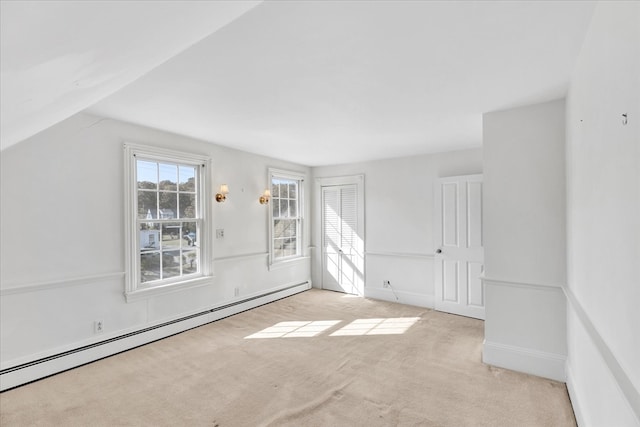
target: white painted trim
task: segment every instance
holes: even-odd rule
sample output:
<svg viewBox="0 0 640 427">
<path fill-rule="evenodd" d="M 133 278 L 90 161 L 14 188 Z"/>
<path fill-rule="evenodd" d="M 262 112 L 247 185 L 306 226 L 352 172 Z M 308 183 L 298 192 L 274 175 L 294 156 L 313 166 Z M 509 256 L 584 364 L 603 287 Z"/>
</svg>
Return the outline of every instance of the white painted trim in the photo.
<svg viewBox="0 0 640 427">
<path fill-rule="evenodd" d="M 282 260 L 274 260 L 273 235 L 273 208 L 270 207 L 267 211 L 268 219 L 268 251 L 269 255 L 267 260 L 268 270 L 270 271 L 275 268 L 278 268 L 278 264 L 294 261 L 305 258 L 303 247 L 304 241 L 308 242 L 309 237 L 305 233 L 307 218 L 305 218 L 306 200 L 307 196 L 305 189 L 304 182 L 307 178 L 307 174 L 303 172 L 285 170 L 274 168 L 268 168 L 267 179 L 267 188 L 272 189 L 272 182 L 274 177 L 299 181 L 298 190 L 298 215 L 299 221 L 298 238 L 298 242 L 300 246 L 300 253 L 288 259 Z M 272 204 L 273 194 L 269 200 Z"/>
<path fill-rule="evenodd" d="M 241 300 L 212 308 L 190 316 L 184 316 L 179 319 L 175 319 L 173 323 L 153 325 L 144 328 L 138 333 L 119 331 L 118 336 L 113 336 L 101 342 L 91 342 L 87 344 L 78 343 L 75 348 L 67 350 L 67 354 L 58 357 L 54 354 L 49 354 L 46 360 L 33 359 L 20 363 L 28 365 L 22 367 L 14 363 L 6 363 L 10 367 L 14 366 L 18 369 L 6 368 L 7 372 L 0 373 L 0 392 L 36 380 L 122 352 L 223 318 L 302 292 L 311 288 L 311 282 L 304 282 L 299 284 L 281 286 L 271 291 L 263 291 L 262 296 L 246 297 Z M 34 363 L 28 366 L 29 361 Z"/>
<path fill-rule="evenodd" d="M 411 258 L 415 258 L 431 260 L 435 258 L 435 254 L 419 253 L 393 252 L 374 251 L 366 251 L 365 254 L 367 256 L 381 256 L 388 257 Z"/>
<path fill-rule="evenodd" d="M 212 201 L 210 189 L 212 163 L 210 157 L 204 154 L 179 151 L 127 142 L 123 142 L 124 162 L 124 233 L 125 273 L 124 294 L 127 302 L 136 300 L 143 297 L 199 286 L 210 279 L 213 275 L 213 232 L 211 224 L 211 209 Z M 136 162 L 137 157 L 160 162 L 165 161 L 175 162 L 197 166 L 199 171 L 197 176 L 198 192 L 198 198 L 197 202 L 198 214 L 195 221 L 200 228 L 199 247 L 200 271 L 192 277 L 169 279 L 162 281 L 151 289 L 143 286 L 139 281 L 140 261 L 138 252 L 139 243 L 138 220 L 136 215 L 137 209 Z"/>
<path fill-rule="evenodd" d="M 358 218 L 358 230 L 356 230 L 362 239 L 363 243 L 363 251 L 366 246 L 366 214 L 365 191 L 365 174 L 350 175 L 331 177 L 319 177 L 315 179 L 315 201 L 319 203 L 320 209 L 319 236 L 320 246 L 318 255 L 321 257 L 319 261 L 321 284 L 321 289 L 325 289 L 322 283 L 326 270 L 325 261 L 325 237 L 323 228 L 325 223 L 324 194 L 323 188 L 337 186 L 356 185 L 356 191 Z M 357 295 L 364 296 L 364 291 L 366 280 L 365 274 L 367 261 L 365 255 L 363 255 L 362 276 L 362 280 L 359 284 L 357 291 Z"/>
<path fill-rule="evenodd" d="M 566 360 L 566 356 L 559 354 L 546 352 L 515 346 L 496 343 L 485 340 L 483 344 L 483 353 L 482 357 L 483 363 L 547 378 L 562 382 L 566 382 L 566 374 L 565 370 Z"/>
<path fill-rule="evenodd" d="M 395 294 L 399 297 L 397 301 L 393 293 L 390 289 L 372 288 L 364 287 L 364 297 L 369 298 L 410 305 L 423 307 L 433 309 L 434 307 L 434 296 L 432 295 L 420 294 L 411 292 L 395 290 Z"/>
<path fill-rule="evenodd" d="M 137 301 L 142 299 L 146 299 L 151 297 L 194 288 L 213 284 L 214 276 L 206 276 L 204 277 L 200 276 L 193 279 L 187 280 L 146 288 L 137 289 L 134 291 L 123 293 L 127 302 Z"/>
<path fill-rule="evenodd" d="M 87 285 L 114 279 L 120 279 L 124 277 L 125 273 L 123 272 L 113 272 L 96 275 L 75 277 L 44 282 L 39 282 L 31 284 L 20 285 L 16 284 L 12 284 L 1 289 L 0 290 L 0 296 L 19 294 L 59 288 L 83 285 Z"/>
<path fill-rule="evenodd" d="M 269 252 L 265 252 L 263 253 L 243 254 L 217 258 L 214 259 L 214 262 L 219 262 L 236 261 L 249 259 L 264 258 L 269 256 Z"/>
<path fill-rule="evenodd" d="M 574 385 L 575 383 L 573 372 L 569 363 L 567 363 L 566 368 L 566 384 L 572 407 L 576 420 L 577 426 L 586 426 L 588 425 L 580 403 L 580 400 L 578 396 L 577 391 Z"/>
<path fill-rule="evenodd" d="M 333 177 L 319 177 L 315 179 L 317 188 L 325 186 L 334 186 L 354 184 L 364 183 L 365 174 L 358 174 L 356 175 L 352 175 Z"/>
<path fill-rule="evenodd" d="M 294 267 L 303 262 L 309 261 L 312 258 L 308 256 L 298 256 L 298 257 L 287 259 L 280 261 L 274 263 L 268 266 L 269 271 L 281 269 L 286 268 Z"/>
<path fill-rule="evenodd" d="M 581 323 L 583 328 L 600 354 L 606 365 L 626 399 L 629 405 L 635 414 L 636 418 L 640 419 L 640 393 L 635 387 L 626 372 L 602 337 L 575 295 L 568 286 L 564 290 L 568 303 L 566 309 L 572 309 Z"/>
<path fill-rule="evenodd" d="M 501 279 L 490 278 L 485 276 L 481 276 L 480 279 L 486 284 L 500 286 L 520 288 L 534 288 L 532 289 L 551 291 L 564 292 L 566 286 L 560 285 L 546 284 L 538 283 L 524 282 Z"/>
</svg>

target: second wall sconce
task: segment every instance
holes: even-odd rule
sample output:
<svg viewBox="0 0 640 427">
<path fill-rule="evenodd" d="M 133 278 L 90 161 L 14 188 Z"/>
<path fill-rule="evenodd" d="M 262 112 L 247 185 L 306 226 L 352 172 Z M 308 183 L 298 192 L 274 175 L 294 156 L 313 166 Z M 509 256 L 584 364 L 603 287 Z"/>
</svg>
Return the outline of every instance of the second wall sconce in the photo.
<svg viewBox="0 0 640 427">
<path fill-rule="evenodd" d="M 271 196 L 269 189 L 265 189 L 264 193 L 260 196 L 259 200 L 260 204 L 268 204 Z"/>
<path fill-rule="evenodd" d="M 223 183 L 220 187 L 219 193 L 216 194 L 216 201 L 219 202 L 224 202 L 226 199 L 226 197 L 229 192 L 228 185 Z"/>
</svg>

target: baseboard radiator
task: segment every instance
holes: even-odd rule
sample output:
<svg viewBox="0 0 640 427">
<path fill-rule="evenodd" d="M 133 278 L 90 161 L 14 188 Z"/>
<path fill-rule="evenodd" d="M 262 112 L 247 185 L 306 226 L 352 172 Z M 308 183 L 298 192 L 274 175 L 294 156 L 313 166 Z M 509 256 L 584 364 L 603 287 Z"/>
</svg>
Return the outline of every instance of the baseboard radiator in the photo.
<svg viewBox="0 0 640 427">
<path fill-rule="evenodd" d="M 269 292 L 233 302 L 187 316 L 94 343 L 11 367 L 0 371 L 0 391 L 4 391 L 107 357 L 195 328 L 292 295 L 311 289 L 311 282 L 307 281 Z"/>
</svg>

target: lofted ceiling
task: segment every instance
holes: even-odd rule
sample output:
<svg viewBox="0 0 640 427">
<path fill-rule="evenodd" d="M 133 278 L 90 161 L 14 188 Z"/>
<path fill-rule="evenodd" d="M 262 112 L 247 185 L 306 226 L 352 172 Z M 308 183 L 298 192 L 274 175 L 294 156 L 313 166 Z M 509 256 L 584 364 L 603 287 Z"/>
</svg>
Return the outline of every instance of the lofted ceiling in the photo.
<svg viewBox="0 0 640 427">
<path fill-rule="evenodd" d="M 0 67 L 1 73 L 0 114 L 1 145 L 4 149 L 81 111 L 129 84 L 164 62 L 227 24 L 260 2 L 256 1 L 233 2 L 215 1 L 12 1 L 1 0 L 0 5 Z"/>
<path fill-rule="evenodd" d="M 362 161 L 482 146 L 482 113 L 563 97 L 595 5 L 587 1 L 359 1 L 173 2 L 20 2 L 21 6 L 2 4 L 2 145 L 3 149 L 85 108 L 92 113 L 198 138 L 218 144 L 312 166 Z"/>
</svg>

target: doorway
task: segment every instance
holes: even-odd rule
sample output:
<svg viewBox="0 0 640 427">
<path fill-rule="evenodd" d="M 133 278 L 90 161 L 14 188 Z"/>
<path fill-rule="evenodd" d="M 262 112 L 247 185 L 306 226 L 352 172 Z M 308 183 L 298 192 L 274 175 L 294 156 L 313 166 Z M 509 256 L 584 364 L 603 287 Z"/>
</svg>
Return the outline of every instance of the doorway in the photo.
<svg viewBox="0 0 640 427">
<path fill-rule="evenodd" d="M 482 223 L 482 175 L 468 175 L 438 179 L 435 191 L 435 214 L 434 232 L 436 249 L 435 258 L 435 309 L 441 311 L 481 319 L 485 319 L 484 292 L 481 275 L 484 270 L 484 257 Z"/>
<path fill-rule="evenodd" d="M 354 295 L 364 295 L 364 214 L 363 175 L 353 177 L 325 178 L 320 180 L 322 215 L 321 227 L 322 239 L 322 288 Z"/>
</svg>

